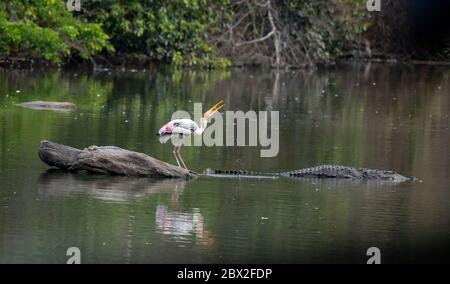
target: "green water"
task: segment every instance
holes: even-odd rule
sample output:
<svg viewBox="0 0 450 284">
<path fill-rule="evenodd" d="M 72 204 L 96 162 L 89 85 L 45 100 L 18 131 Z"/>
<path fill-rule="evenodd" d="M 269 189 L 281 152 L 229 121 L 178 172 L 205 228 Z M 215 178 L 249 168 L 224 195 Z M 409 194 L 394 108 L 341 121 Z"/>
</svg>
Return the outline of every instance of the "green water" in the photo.
<svg viewBox="0 0 450 284">
<path fill-rule="evenodd" d="M 450 235 L 450 189 L 448 180 L 450 171 L 450 68 L 433 66 L 343 65 L 326 71 L 288 71 L 237 70 L 215 72 L 156 70 L 98 71 L 94 73 L 78 71 L 22 71 L 0 70 L 0 263 L 66 263 L 66 248 L 79 247 L 82 263 L 249 263 L 367 262 L 366 250 L 370 247 L 380 247 L 383 262 L 433 262 L 444 258 Z M 269 172 L 295 169 L 322 164 L 338 164 L 394 170 L 408 176 L 416 176 L 419 181 L 396 184 L 327 180 L 200 178 L 192 181 L 144 179 L 79 175 L 51 171 L 37 156 L 39 141 L 46 139 L 80 148 L 92 145 L 113 145 L 149 154 L 156 158 L 175 163 L 170 145 L 161 145 L 155 134 L 177 109 L 192 111 L 195 101 L 211 105 L 221 99 L 225 101 L 227 110 L 276 110 L 280 112 L 280 150 L 277 157 L 260 159 L 260 147 L 183 147 L 182 154 L 187 166 L 198 173 L 207 168 L 226 169 L 244 169 Z M 14 104 L 34 100 L 70 101 L 78 106 L 74 112 L 40 111 L 18 107 Z"/>
</svg>

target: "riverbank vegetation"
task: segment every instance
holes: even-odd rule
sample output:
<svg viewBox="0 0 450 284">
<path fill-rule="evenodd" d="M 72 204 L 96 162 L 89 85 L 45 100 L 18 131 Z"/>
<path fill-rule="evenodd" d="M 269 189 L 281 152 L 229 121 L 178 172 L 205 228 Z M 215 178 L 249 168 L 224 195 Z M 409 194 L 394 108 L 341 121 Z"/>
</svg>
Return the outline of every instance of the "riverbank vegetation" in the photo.
<svg viewBox="0 0 450 284">
<path fill-rule="evenodd" d="M 285 1 L 263 0 L 184 0 L 162 1 L 117 0 L 105 1 L 98 0 L 82 1 L 82 11 L 67 11 L 65 0 L 12 0 L 0 4 L 0 65 L 39 62 L 50 64 L 90 63 L 95 66 L 132 65 L 139 65 L 151 62 L 193 67 L 221 68 L 233 65 L 261 65 L 275 67 L 307 67 L 322 64 L 331 64 L 340 58 L 390 59 L 450 60 L 450 37 L 446 29 L 449 25 L 444 8 L 449 4 L 441 0 L 383 1 L 382 11 L 369 13 L 366 8 L 366 0 L 289 0 Z"/>
</svg>

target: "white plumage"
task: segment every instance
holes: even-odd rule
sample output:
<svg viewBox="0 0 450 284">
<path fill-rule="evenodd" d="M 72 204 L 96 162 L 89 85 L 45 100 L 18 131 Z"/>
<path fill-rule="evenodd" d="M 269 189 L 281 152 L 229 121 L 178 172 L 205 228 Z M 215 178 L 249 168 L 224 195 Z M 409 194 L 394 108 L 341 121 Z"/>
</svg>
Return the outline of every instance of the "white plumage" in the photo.
<svg viewBox="0 0 450 284">
<path fill-rule="evenodd" d="M 188 170 L 180 154 L 180 150 L 182 143 L 182 139 L 171 139 L 174 135 L 178 138 L 182 138 L 186 136 L 192 135 L 202 135 L 207 126 L 208 118 L 212 117 L 215 113 L 219 111 L 224 105 L 223 101 L 221 101 L 206 112 L 203 115 L 200 122 L 200 127 L 197 123 L 190 119 L 176 119 L 171 121 L 167 123 L 161 127 L 158 133 L 160 142 L 165 143 L 171 140 L 174 144 L 173 153 L 179 167 L 181 167 L 180 162 L 186 170 Z"/>
</svg>

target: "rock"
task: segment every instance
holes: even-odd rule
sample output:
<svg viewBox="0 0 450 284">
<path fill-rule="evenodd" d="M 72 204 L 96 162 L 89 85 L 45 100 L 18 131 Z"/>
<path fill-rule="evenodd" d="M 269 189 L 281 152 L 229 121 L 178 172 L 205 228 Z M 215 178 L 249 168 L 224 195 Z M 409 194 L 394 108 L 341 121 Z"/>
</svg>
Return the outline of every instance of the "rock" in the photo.
<svg viewBox="0 0 450 284">
<path fill-rule="evenodd" d="M 18 104 L 16 105 L 20 106 L 37 110 L 45 110 L 64 111 L 72 111 L 76 109 L 76 105 L 72 103 L 66 102 L 62 102 L 42 101 L 34 101 L 32 102 L 27 102 Z"/>
</svg>

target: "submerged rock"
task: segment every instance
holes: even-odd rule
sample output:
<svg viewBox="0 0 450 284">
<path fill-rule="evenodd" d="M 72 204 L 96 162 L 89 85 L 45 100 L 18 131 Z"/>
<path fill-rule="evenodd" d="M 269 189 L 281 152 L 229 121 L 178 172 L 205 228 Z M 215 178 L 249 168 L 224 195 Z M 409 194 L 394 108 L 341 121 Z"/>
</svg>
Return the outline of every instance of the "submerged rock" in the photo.
<svg viewBox="0 0 450 284">
<path fill-rule="evenodd" d="M 19 106 L 39 110 L 45 110 L 64 111 L 72 111 L 76 109 L 76 105 L 72 103 L 67 102 L 63 102 L 43 101 L 31 101 L 33 102 L 28 102 L 17 104 Z"/>
</svg>

